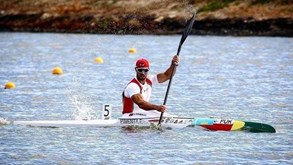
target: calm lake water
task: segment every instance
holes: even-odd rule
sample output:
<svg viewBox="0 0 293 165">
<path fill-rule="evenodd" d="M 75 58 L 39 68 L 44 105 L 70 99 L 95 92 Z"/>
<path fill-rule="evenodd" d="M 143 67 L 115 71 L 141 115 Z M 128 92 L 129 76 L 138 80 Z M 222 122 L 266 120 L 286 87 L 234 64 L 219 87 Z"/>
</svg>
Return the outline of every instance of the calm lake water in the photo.
<svg viewBox="0 0 293 165">
<path fill-rule="evenodd" d="M 192 117 L 208 117 L 213 116 L 229 119 L 236 119 L 266 123 L 276 127 L 277 133 L 218 132 L 206 131 L 198 127 L 160 131 L 146 129 L 142 130 L 128 131 L 117 128 L 43 128 L 12 125 L 0 125 L 0 164 L 7 165 L 42 164 L 71 165 L 100 164 L 282 164 L 293 164 L 293 38 L 263 37 L 225 37 L 203 36 L 189 36 L 185 42 L 180 53 L 181 61 L 176 74 L 173 80 L 168 98 L 168 112 L 181 116 Z M 163 71 L 169 66 L 171 58 L 176 52 L 181 36 L 121 35 L 52 34 L 39 33 L 0 33 L 0 117 L 10 120 L 53 120 L 78 119 L 86 117 L 94 119 L 101 118 L 102 112 L 101 108 L 104 103 L 113 105 L 113 119 L 121 116 L 121 93 L 125 86 L 134 75 L 134 63 L 140 57 L 148 58 L 151 63 L 150 75 Z M 168 83 L 154 87 L 152 101 L 159 104 L 163 102 Z M 57 76 L 51 74 L 52 69 L 57 66 L 62 67 L 64 74 Z M 2 89 L 7 81 L 13 81 L 17 87 L 12 90 Z M 105 60 L 103 64 L 95 63 L 95 57 L 101 57 Z M 135 48 L 138 52 L 134 54 L 128 53 L 129 48 Z"/>
</svg>

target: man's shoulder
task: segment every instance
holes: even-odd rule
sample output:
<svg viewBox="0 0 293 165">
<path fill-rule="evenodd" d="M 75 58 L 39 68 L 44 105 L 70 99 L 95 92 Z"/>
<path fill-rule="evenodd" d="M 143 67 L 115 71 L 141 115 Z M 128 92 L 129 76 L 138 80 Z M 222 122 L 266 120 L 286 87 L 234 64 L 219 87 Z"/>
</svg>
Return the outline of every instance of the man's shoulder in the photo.
<svg viewBox="0 0 293 165">
<path fill-rule="evenodd" d="M 127 86 L 126 88 L 139 88 L 139 84 L 138 84 L 135 82 L 130 82 Z"/>
<path fill-rule="evenodd" d="M 159 83 L 158 82 L 157 75 L 149 75 L 147 78 L 151 81 L 151 85 Z"/>
</svg>

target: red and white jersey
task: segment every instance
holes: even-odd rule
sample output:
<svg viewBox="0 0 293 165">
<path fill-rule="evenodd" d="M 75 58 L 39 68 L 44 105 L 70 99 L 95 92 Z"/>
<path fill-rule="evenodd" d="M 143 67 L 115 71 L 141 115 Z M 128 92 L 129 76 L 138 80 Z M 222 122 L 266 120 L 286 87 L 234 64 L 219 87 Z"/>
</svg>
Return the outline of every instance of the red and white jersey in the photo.
<svg viewBox="0 0 293 165">
<path fill-rule="evenodd" d="M 135 78 L 132 80 L 131 81 L 124 90 L 123 93 L 123 114 L 126 113 L 146 113 L 146 111 L 138 107 L 138 105 L 134 104 L 132 100 L 131 99 L 132 96 L 136 94 L 141 93 L 142 96 L 145 101 L 149 102 L 151 96 L 152 88 L 153 84 L 158 84 L 157 74 L 156 76 L 148 76 L 146 80 L 145 84 L 142 84 Z"/>
</svg>

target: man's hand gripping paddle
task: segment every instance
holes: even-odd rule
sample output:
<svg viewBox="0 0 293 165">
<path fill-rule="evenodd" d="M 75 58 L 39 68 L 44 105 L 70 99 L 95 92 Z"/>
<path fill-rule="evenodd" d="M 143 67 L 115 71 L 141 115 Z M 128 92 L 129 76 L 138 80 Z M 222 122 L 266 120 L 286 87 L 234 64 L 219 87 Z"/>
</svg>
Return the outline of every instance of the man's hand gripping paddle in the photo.
<svg viewBox="0 0 293 165">
<path fill-rule="evenodd" d="M 193 14 L 192 18 L 188 21 L 187 25 L 184 30 L 182 34 L 182 35 L 179 45 L 177 52 L 178 57 L 179 56 L 181 49 L 181 47 L 189 34 L 192 29 L 195 19 L 195 14 Z M 174 67 L 173 67 L 170 79 L 168 85 L 163 105 L 166 105 L 168 95 L 171 84 L 173 77 L 174 71 L 177 66 L 174 64 L 172 64 L 176 66 Z M 161 113 L 158 125 L 160 125 L 163 117 L 163 112 L 161 112 Z"/>
</svg>

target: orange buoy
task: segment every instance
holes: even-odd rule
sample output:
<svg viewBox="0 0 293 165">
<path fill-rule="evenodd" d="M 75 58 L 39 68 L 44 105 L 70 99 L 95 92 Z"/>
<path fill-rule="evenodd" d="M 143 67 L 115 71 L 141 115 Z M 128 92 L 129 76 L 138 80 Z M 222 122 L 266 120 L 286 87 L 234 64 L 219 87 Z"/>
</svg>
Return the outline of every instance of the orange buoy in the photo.
<svg viewBox="0 0 293 165">
<path fill-rule="evenodd" d="M 103 58 L 99 57 L 97 57 L 96 59 L 95 57 L 95 62 L 101 64 L 103 63 Z"/>
<path fill-rule="evenodd" d="M 136 53 L 136 49 L 135 48 L 131 48 L 127 51 L 132 54 Z"/>
<path fill-rule="evenodd" d="M 4 89 L 11 89 L 15 88 L 15 84 L 14 83 L 10 81 L 11 82 L 7 82 L 5 85 Z"/>
<path fill-rule="evenodd" d="M 59 75 L 63 74 L 63 71 L 60 67 L 56 67 L 52 70 L 52 74 Z"/>
</svg>

